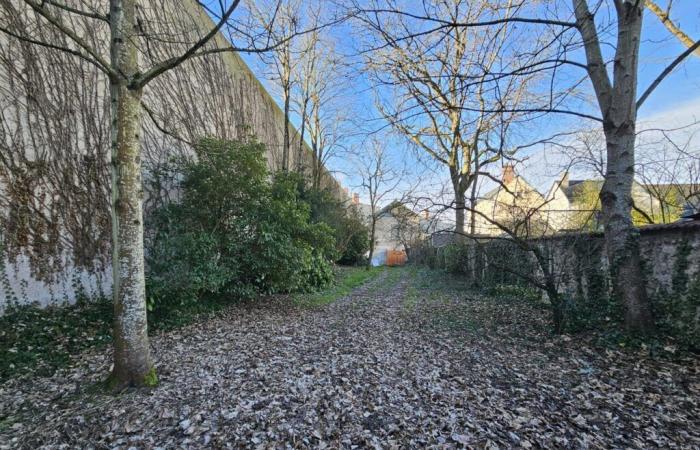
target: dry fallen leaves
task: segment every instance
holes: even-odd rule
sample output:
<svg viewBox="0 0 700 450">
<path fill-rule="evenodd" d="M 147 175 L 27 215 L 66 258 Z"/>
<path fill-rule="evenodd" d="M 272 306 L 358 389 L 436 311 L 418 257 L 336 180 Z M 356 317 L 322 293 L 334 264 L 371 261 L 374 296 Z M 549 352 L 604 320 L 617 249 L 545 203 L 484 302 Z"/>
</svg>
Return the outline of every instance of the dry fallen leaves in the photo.
<svg viewBox="0 0 700 450">
<path fill-rule="evenodd" d="M 15 379 L 0 385 L 0 448 L 413 448 L 420 447 L 455 448 L 700 448 L 700 379 L 697 359 L 678 362 L 652 360 L 631 352 L 594 350 L 577 339 L 549 336 L 545 313 L 517 303 L 501 303 L 493 298 L 439 289 L 439 281 L 425 283 L 429 288 L 416 287 L 415 273 L 405 272 L 394 286 L 386 286 L 386 276 L 325 308 L 299 309 L 279 299 L 268 299 L 255 306 L 233 306 L 217 318 L 155 337 L 152 344 L 161 384 L 156 390 L 127 392 L 117 397 L 94 392 L 90 387 L 108 374 L 110 354 L 83 353 L 72 366 L 48 378 Z M 409 286 L 416 298 L 406 301 Z"/>
</svg>

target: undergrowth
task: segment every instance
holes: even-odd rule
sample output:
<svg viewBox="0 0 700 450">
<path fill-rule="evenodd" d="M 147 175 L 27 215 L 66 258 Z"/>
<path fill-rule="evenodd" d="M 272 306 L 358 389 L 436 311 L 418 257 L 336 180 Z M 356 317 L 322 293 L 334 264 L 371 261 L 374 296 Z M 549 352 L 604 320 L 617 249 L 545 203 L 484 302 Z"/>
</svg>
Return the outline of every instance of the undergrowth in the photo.
<svg viewBox="0 0 700 450">
<path fill-rule="evenodd" d="M 30 371 L 37 375 L 51 375 L 57 368 L 67 365 L 72 355 L 76 354 L 85 349 L 111 342 L 112 303 L 106 299 L 92 302 L 79 302 L 75 305 L 40 308 L 36 306 L 11 307 L 0 319 L 0 381 Z"/>
</svg>

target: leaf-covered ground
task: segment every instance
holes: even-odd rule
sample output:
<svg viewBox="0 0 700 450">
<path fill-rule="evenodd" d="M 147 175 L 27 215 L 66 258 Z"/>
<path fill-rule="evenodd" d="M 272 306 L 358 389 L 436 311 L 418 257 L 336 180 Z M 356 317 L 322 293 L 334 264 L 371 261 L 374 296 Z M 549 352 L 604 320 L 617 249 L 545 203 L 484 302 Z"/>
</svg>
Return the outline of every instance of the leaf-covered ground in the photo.
<svg viewBox="0 0 700 450">
<path fill-rule="evenodd" d="M 645 351 L 607 350 L 589 345 L 583 337 L 554 336 L 548 333 L 547 314 L 538 304 L 511 296 L 493 297 L 465 291 L 439 275 L 410 269 L 391 269 L 337 301 L 324 306 L 307 307 L 280 297 L 254 305 L 230 307 L 216 318 L 155 336 L 151 342 L 161 383 L 155 390 L 126 392 L 118 396 L 105 395 L 94 387 L 108 373 L 110 356 L 104 349 L 80 355 L 71 366 L 48 378 L 13 379 L 0 385 L 0 448 L 396 448 L 436 447 L 509 448 L 700 448 L 700 371 L 697 359 L 651 359 Z"/>
</svg>

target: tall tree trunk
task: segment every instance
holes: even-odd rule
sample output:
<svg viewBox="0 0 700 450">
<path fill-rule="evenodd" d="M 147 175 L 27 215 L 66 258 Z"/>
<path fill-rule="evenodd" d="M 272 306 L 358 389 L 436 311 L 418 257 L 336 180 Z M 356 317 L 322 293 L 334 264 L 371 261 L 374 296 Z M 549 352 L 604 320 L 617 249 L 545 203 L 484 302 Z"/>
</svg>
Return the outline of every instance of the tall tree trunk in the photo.
<svg viewBox="0 0 700 450">
<path fill-rule="evenodd" d="M 374 254 L 375 246 L 376 223 L 376 219 L 373 217 L 371 221 L 370 234 L 370 246 L 368 259 L 367 266 L 368 270 L 372 265 L 372 259 Z"/>
<path fill-rule="evenodd" d="M 636 135 L 633 127 L 626 129 L 618 129 L 606 132 L 607 150 L 606 176 L 600 195 L 604 223 L 606 247 L 615 294 L 623 302 L 625 313 L 625 323 L 628 331 L 645 334 L 653 331 L 654 324 L 644 279 L 641 269 L 641 259 L 638 230 L 634 228 L 631 217 L 632 201 L 632 188 L 634 169 L 634 148 Z"/>
<path fill-rule="evenodd" d="M 466 189 L 461 182 L 461 178 L 457 173 L 452 175 L 453 186 L 455 197 L 455 232 L 457 236 L 457 239 L 462 239 L 465 233 L 465 211 L 466 207 L 465 196 Z"/>
<path fill-rule="evenodd" d="M 636 103 L 639 51 L 644 2 L 616 2 L 617 23 L 617 41 L 613 71 L 613 79 L 611 83 L 602 54 L 594 17 L 590 11 L 586 0 L 573 0 L 578 29 L 583 39 L 588 64 L 587 69 L 596 94 L 603 118 L 603 127 L 606 139 L 607 155 L 605 180 L 600 195 L 605 234 L 606 247 L 614 291 L 622 302 L 625 310 L 625 325 L 629 332 L 648 334 L 654 330 L 654 323 L 642 273 L 638 231 L 633 226 L 631 215 L 633 202 L 631 193 L 635 172 Z"/>
<path fill-rule="evenodd" d="M 471 192 L 470 199 L 470 207 L 472 211 L 470 213 L 470 233 L 473 237 L 476 233 L 476 215 L 474 212 L 477 202 L 477 182 L 478 172 L 480 168 L 477 162 L 472 180 Z"/>
<path fill-rule="evenodd" d="M 290 167 L 290 138 L 289 127 L 290 101 L 290 97 L 289 86 L 286 86 L 284 96 L 284 130 L 283 153 L 283 170 L 288 171 Z"/>
<path fill-rule="evenodd" d="M 306 117 L 307 113 L 308 99 L 303 100 L 303 106 L 302 110 L 301 119 L 300 140 L 298 149 L 297 164 L 297 171 L 302 175 L 304 171 L 303 161 L 304 151 L 304 140 L 306 125 Z"/>
<path fill-rule="evenodd" d="M 455 231 L 459 238 L 465 234 L 465 207 L 466 205 L 463 197 L 461 198 L 455 198 L 455 221 L 456 219 Z"/>
<path fill-rule="evenodd" d="M 134 29 L 136 4 L 135 0 L 112 0 L 110 5 L 111 53 L 112 66 L 123 76 L 110 80 L 111 103 L 112 175 L 112 234 L 114 321 L 114 367 L 111 379 L 112 387 L 151 384 L 155 381 L 148 340 L 145 292 L 142 203 L 143 199 L 140 148 L 141 89 L 131 89 L 128 82 L 138 73 L 138 63 Z"/>
<path fill-rule="evenodd" d="M 607 152 L 606 176 L 600 195 L 605 231 L 606 245 L 614 288 L 618 298 L 622 300 L 625 311 L 625 325 L 629 332 L 647 334 L 654 330 L 654 322 L 642 272 L 638 232 L 633 226 L 631 214 L 633 205 L 632 192 L 635 172 L 636 104 L 639 52 L 644 4 L 625 3 L 618 7 L 618 38 L 613 73 L 612 101 L 607 110 L 603 112 Z"/>
</svg>

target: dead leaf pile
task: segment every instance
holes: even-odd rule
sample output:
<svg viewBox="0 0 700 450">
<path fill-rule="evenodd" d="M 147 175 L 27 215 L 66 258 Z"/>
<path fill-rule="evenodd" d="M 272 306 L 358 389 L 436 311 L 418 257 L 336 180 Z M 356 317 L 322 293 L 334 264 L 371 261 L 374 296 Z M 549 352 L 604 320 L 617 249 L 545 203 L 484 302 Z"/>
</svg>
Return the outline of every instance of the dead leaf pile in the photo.
<svg viewBox="0 0 700 450">
<path fill-rule="evenodd" d="M 256 306 L 233 306 L 214 319 L 155 337 L 151 342 L 161 386 L 151 391 L 135 390 L 114 397 L 91 389 L 109 371 L 110 354 L 83 353 L 72 366 L 48 378 L 10 380 L 0 386 L 0 448 L 417 448 L 421 447 L 454 448 L 700 448 L 700 371 L 697 359 L 675 362 L 650 359 L 633 352 L 596 350 L 576 339 L 548 335 L 546 321 L 517 304 L 503 305 L 491 298 L 461 296 L 437 290 L 413 289 L 418 295 L 407 308 L 407 291 L 414 281 L 407 269 L 394 286 L 385 286 L 385 276 L 324 308 L 303 310 L 273 298 Z"/>
</svg>

